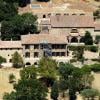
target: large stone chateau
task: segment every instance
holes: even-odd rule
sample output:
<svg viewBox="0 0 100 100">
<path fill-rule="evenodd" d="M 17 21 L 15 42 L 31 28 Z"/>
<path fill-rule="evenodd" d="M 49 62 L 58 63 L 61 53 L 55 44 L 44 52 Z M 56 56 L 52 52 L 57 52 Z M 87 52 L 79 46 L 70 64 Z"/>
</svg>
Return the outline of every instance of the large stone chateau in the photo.
<svg viewBox="0 0 100 100">
<path fill-rule="evenodd" d="M 16 50 L 23 58 L 25 64 L 27 65 L 38 64 L 39 59 L 44 56 L 49 56 L 59 62 L 65 62 L 70 61 L 68 60 L 72 58 L 71 57 L 68 53 L 67 45 L 84 45 L 83 40 L 83 36 L 84 36 L 86 31 L 89 31 L 91 34 L 94 40 L 97 35 L 100 35 L 100 21 L 95 21 L 93 17 L 93 14 L 89 13 L 82 12 L 70 13 L 63 12 L 61 13 L 55 12 L 55 13 L 51 11 L 50 13 L 37 13 L 38 19 L 38 28 L 40 31 L 40 33 L 38 34 L 34 34 L 22 35 L 20 41 L 1 41 L 0 39 L 0 55 L 6 58 L 7 58 L 7 63 L 11 64 L 12 60 L 12 56 Z"/>
</svg>

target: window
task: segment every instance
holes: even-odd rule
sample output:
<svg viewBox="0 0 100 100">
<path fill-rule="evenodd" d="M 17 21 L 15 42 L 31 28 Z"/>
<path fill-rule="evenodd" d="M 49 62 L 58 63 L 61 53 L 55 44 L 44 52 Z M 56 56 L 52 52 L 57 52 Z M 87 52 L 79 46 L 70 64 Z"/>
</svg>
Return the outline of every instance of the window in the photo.
<svg viewBox="0 0 100 100">
<path fill-rule="evenodd" d="M 26 58 L 29 58 L 30 57 L 30 53 L 28 52 L 26 52 L 25 55 Z"/>
<path fill-rule="evenodd" d="M 34 62 L 34 65 L 38 65 L 38 63 L 36 62 Z"/>
<path fill-rule="evenodd" d="M 62 15 L 59 13 L 55 14 L 58 15 Z"/>
<path fill-rule="evenodd" d="M 39 45 L 35 44 L 37 45 L 34 45 L 34 49 L 39 49 Z"/>
<path fill-rule="evenodd" d="M 65 56 L 65 52 L 61 52 L 61 56 Z"/>
<path fill-rule="evenodd" d="M 66 45 L 63 45 L 62 43 L 61 48 L 62 49 L 66 49 Z"/>
<path fill-rule="evenodd" d="M 25 45 L 25 49 L 30 49 L 30 46 L 29 45 Z"/>
<path fill-rule="evenodd" d="M 32 64 L 29 62 L 27 62 L 26 65 L 29 66 Z"/>
<path fill-rule="evenodd" d="M 40 55 L 39 54 L 38 52 L 34 52 L 34 58 L 36 58 Z"/>
<path fill-rule="evenodd" d="M 12 61 L 12 59 L 9 59 L 10 64 Z"/>
<path fill-rule="evenodd" d="M 64 13 L 64 16 L 68 16 L 69 14 L 68 13 Z"/>
<path fill-rule="evenodd" d="M 74 12 L 72 15 L 76 15 Z"/>
<path fill-rule="evenodd" d="M 46 15 L 43 15 L 43 18 L 46 18 Z"/>
<path fill-rule="evenodd" d="M 52 56 L 56 56 L 56 53 L 54 52 L 52 52 Z"/>
<path fill-rule="evenodd" d="M 56 56 L 60 56 L 60 52 L 56 52 Z"/>
</svg>

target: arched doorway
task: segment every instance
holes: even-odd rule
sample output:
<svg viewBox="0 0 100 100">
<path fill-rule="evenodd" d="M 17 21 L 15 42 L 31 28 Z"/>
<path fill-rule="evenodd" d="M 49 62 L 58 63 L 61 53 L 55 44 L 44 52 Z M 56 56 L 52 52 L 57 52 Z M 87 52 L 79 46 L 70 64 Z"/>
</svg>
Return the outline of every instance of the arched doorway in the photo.
<svg viewBox="0 0 100 100">
<path fill-rule="evenodd" d="M 30 66 L 31 64 L 32 63 L 28 62 L 27 61 L 26 66 Z"/>
<path fill-rule="evenodd" d="M 80 43 L 84 43 L 84 37 L 81 37 L 80 39 Z"/>
<path fill-rule="evenodd" d="M 74 43 L 78 43 L 78 41 L 77 37 L 72 37 L 71 42 Z"/>
<path fill-rule="evenodd" d="M 38 65 L 38 63 L 36 62 L 34 62 L 34 65 Z"/>
</svg>

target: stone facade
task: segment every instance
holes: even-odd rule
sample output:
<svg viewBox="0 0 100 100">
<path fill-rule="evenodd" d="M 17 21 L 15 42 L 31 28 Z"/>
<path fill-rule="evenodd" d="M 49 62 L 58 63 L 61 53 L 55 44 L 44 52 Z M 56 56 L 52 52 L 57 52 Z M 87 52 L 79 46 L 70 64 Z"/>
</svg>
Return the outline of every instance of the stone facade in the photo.
<svg viewBox="0 0 100 100">
<path fill-rule="evenodd" d="M 89 31 L 91 34 L 93 38 L 94 41 L 96 36 L 96 35 L 100 35 L 100 24 L 99 22 L 95 22 L 93 18 L 93 15 L 90 16 L 88 13 L 87 15 L 81 14 L 68 15 L 64 13 L 62 14 L 58 14 L 52 15 L 50 13 L 48 18 L 47 15 L 40 15 L 45 17 L 41 18 L 39 18 L 38 21 L 38 28 L 40 29 L 40 33 L 38 34 L 30 34 L 21 36 L 21 40 L 19 41 L 0 41 L 0 56 L 2 56 L 7 59 L 7 63 L 11 63 L 12 59 L 12 56 L 16 50 L 20 55 L 21 55 L 24 61 L 25 65 L 30 65 L 34 64 L 37 65 L 40 58 L 44 56 L 49 56 L 59 62 L 65 62 L 69 61 L 72 57 L 69 54 L 67 48 L 68 45 L 75 43 L 78 45 L 84 45 L 84 43 L 82 41 L 83 36 L 84 36 L 86 31 Z"/>
</svg>

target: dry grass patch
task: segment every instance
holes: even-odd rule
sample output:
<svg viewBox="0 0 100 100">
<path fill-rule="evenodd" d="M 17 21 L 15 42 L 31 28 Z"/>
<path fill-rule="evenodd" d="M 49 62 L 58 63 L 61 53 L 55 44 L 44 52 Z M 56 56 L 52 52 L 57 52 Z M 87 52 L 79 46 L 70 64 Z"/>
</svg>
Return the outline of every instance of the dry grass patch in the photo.
<svg viewBox="0 0 100 100">
<path fill-rule="evenodd" d="M 6 92 L 10 93 L 13 89 L 12 83 L 11 85 L 9 82 L 9 75 L 13 73 L 15 75 L 16 79 L 19 79 L 19 69 L 7 68 L 5 69 L 0 69 L 0 100 L 2 100 L 3 94 Z"/>
</svg>

